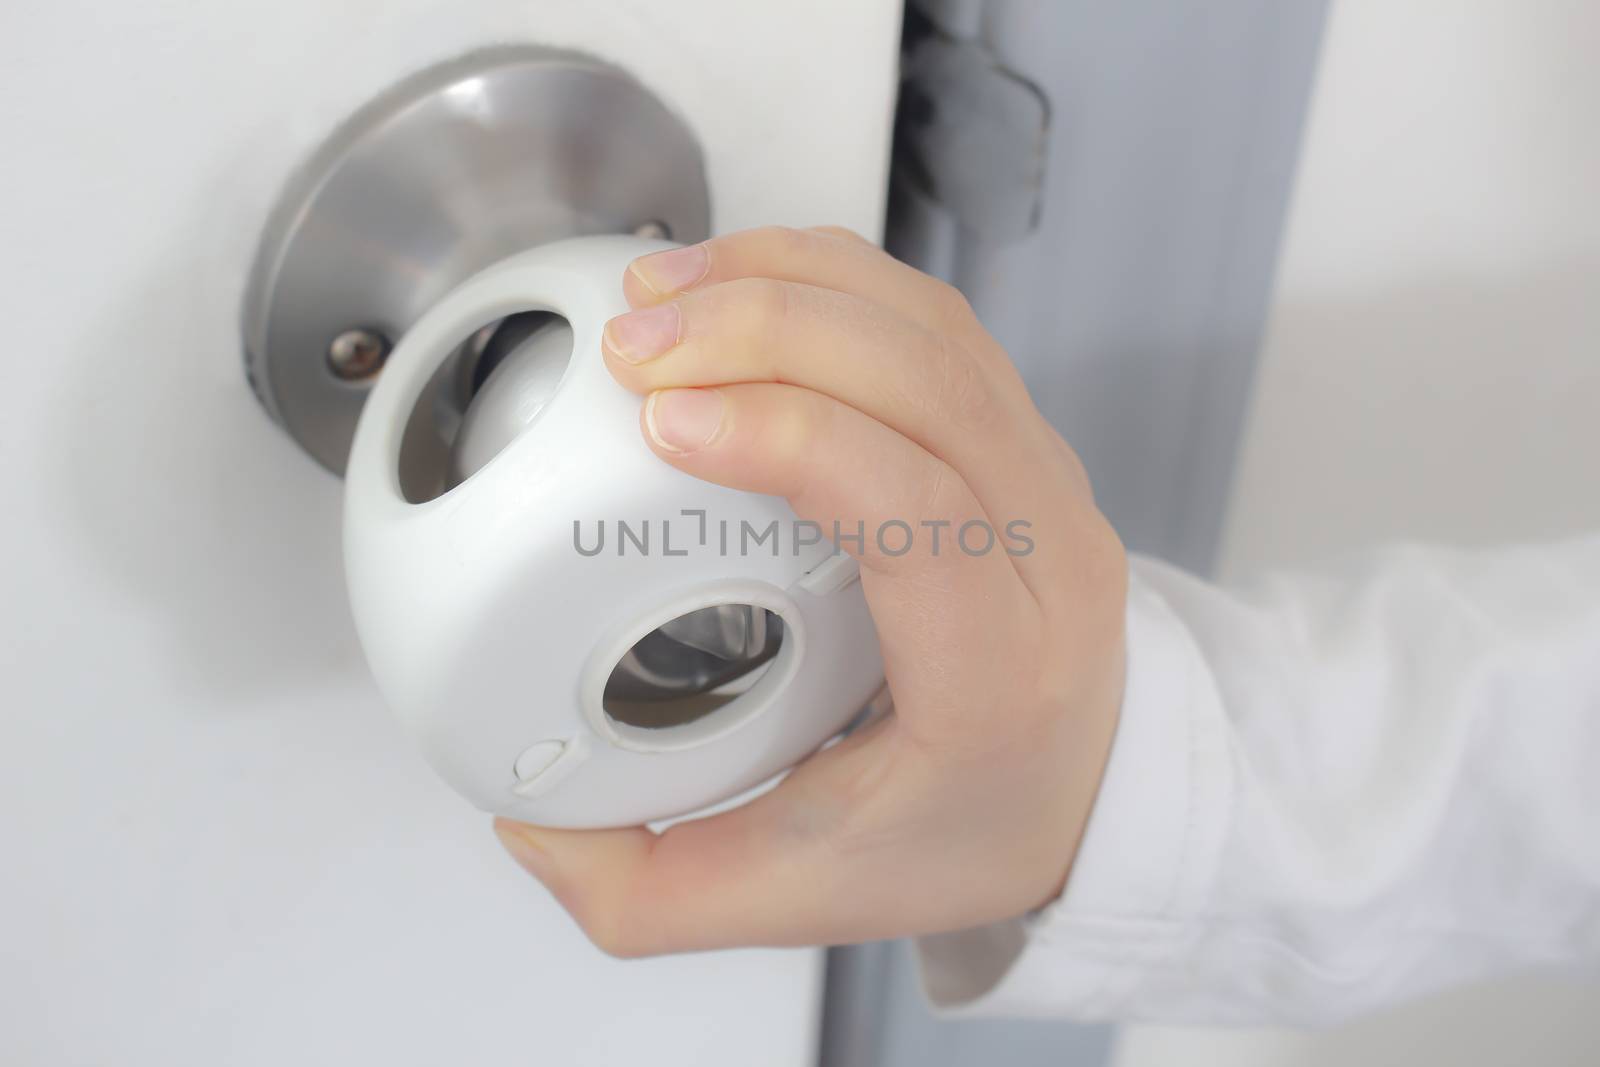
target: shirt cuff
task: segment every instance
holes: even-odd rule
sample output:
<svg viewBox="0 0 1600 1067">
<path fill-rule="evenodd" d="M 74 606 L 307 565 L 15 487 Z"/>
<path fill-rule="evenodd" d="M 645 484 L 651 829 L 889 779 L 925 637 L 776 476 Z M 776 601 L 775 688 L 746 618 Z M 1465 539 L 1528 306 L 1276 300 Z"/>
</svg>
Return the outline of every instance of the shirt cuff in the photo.
<svg viewBox="0 0 1600 1067">
<path fill-rule="evenodd" d="M 1033 915 L 977 928 L 920 938 L 914 943 L 923 990 L 934 1007 L 950 1014 L 1068 1015 L 1088 1019 L 1116 1016 L 1148 970 L 1168 963 L 1183 950 L 1213 880 L 1228 821 L 1233 775 L 1220 699 L 1206 664 L 1189 630 L 1157 591 L 1158 584 L 1181 577 L 1161 564 L 1136 558 L 1131 563 L 1127 624 L 1127 676 L 1120 718 L 1097 799 L 1062 896 Z"/>
</svg>

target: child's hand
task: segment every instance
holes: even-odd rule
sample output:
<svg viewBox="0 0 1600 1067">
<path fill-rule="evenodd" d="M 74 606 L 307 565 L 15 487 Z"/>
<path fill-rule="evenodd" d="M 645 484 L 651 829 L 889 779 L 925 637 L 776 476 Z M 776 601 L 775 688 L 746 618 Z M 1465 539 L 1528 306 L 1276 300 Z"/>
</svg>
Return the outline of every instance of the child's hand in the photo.
<svg viewBox="0 0 1600 1067">
<path fill-rule="evenodd" d="M 869 532 L 864 545 L 844 544 L 861 561 L 863 589 L 878 630 L 896 713 L 801 764 L 779 787 L 739 809 L 654 833 L 642 828 L 585 832 L 496 824 L 505 843 L 607 953 L 630 956 L 732 946 L 837 943 L 946 931 L 1014 916 L 1051 900 L 1064 882 L 1097 789 L 1122 698 L 1125 567 L 1122 545 L 1097 509 L 1077 457 L 1037 412 L 1013 366 L 955 290 L 898 262 L 847 231 L 768 228 L 740 233 L 636 260 L 623 282 L 632 311 L 607 325 L 605 358 L 618 381 L 644 396 L 641 428 L 657 455 L 688 473 L 729 487 L 785 496 L 801 519 Z M 870 532 L 895 519 L 915 530 L 911 552 L 882 553 Z M 1000 535 L 988 552 L 952 550 L 958 530 L 978 519 Z M 975 525 L 967 543 L 978 550 L 985 539 Z"/>
</svg>

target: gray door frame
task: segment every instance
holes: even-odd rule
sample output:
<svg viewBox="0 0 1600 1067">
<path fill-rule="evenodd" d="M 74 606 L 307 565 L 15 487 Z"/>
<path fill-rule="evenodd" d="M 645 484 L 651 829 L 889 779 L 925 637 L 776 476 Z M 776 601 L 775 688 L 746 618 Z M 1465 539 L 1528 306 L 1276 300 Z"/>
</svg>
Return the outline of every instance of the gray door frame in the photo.
<svg viewBox="0 0 1600 1067">
<path fill-rule="evenodd" d="M 1084 458 L 1102 505 L 1128 546 L 1206 574 L 1213 567 L 1242 425 L 1272 296 L 1274 272 L 1326 15 L 1326 0 L 913 0 L 907 11 L 907 58 L 886 243 L 894 254 L 959 286 L 1020 368 L 1038 405 Z M 1111 1028 L 1067 1023 L 936 1019 L 923 1004 L 907 945 L 878 943 L 830 950 L 827 960 L 819 1062 L 825 1067 L 945 1067 L 963 1063 L 1086 1067 L 1108 1061 Z M 928 47 L 948 53 L 926 62 Z"/>
</svg>

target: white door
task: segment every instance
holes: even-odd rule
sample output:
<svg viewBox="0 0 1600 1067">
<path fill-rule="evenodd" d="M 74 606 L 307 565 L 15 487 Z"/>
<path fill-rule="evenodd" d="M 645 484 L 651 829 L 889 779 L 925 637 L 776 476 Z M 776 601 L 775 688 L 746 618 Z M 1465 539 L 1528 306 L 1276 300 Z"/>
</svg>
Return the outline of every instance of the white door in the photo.
<svg viewBox="0 0 1600 1067">
<path fill-rule="evenodd" d="M 688 121 L 706 152 L 716 230 L 773 222 L 880 229 L 900 4 L 885 0 L 773 5 L 734 0 L 581 3 L 564 0 L 152 0 L 56 0 L 6 7 L 0 29 L 0 659 L 0 1064 L 320 1064 L 324 1063 L 797 1064 L 810 1061 L 820 978 L 817 953 L 754 951 L 621 964 L 593 951 L 541 889 L 504 858 L 484 818 L 445 789 L 402 740 L 370 685 L 345 607 L 338 549 L 339 482 L 312 463 L 259 410 L 243 379 L 237 321 L 241 289 L 259 227 L 287 172 L 348 112 L 404 74 L 485 45 L 525 41 L 581 49 L 628 68 Z"/>
</svg>

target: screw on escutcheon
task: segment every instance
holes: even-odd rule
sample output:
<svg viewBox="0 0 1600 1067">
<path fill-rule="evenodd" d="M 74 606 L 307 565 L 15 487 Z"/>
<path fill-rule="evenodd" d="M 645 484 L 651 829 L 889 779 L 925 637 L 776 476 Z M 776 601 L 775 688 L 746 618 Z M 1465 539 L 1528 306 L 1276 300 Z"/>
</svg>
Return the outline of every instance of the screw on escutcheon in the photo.
<svg viewBox="0 0 1600 1067">
<path fill-rule="evenodd" d="M 330 342 L 327 354 L 328 365 L 336 376 L 345 381 L 359 381 L 373 376 L 381 369 L 390 351 L 390 342 L 381 332 L 366 328 L 353 328 L 340 333 Z"/>
</svg>

